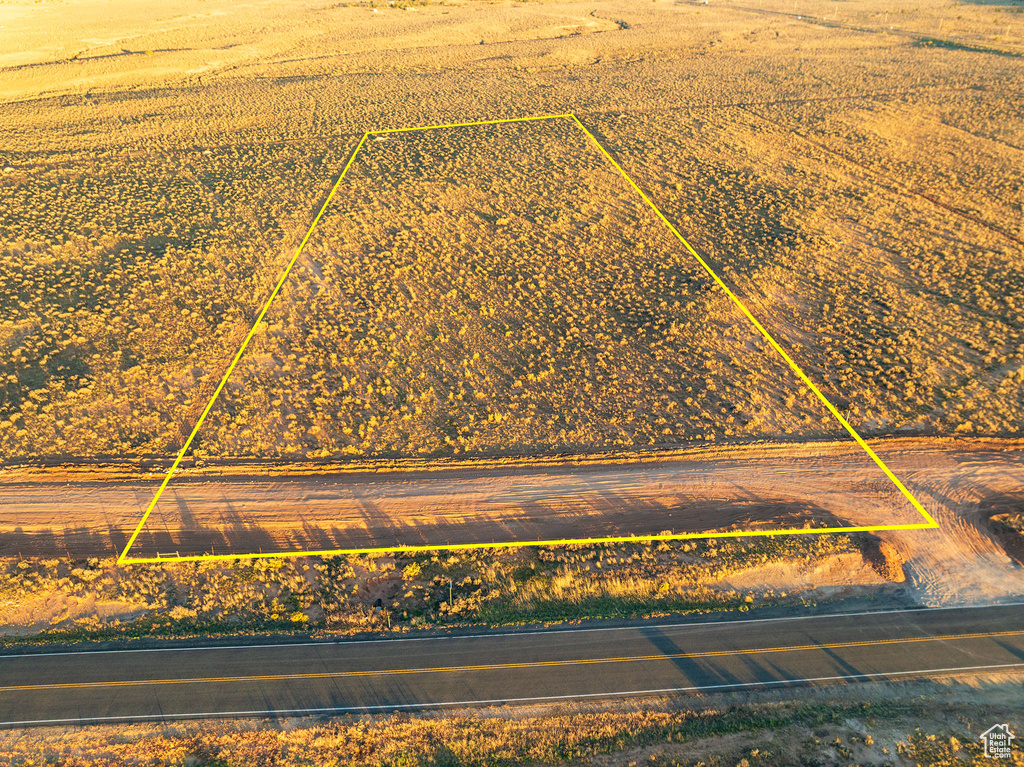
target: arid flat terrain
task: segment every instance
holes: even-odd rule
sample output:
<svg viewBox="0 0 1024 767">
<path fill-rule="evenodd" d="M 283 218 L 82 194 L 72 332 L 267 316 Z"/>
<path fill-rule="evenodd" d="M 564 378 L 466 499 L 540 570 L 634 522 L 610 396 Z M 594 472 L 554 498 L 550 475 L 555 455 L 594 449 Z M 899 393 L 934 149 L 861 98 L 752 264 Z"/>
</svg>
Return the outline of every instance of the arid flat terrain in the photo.
<svg viewBox="0 0 1024 767">
<path fill-rule="evenodd" d="M 62 472 L 85 461 L 166 463 L 181 447 L 354 148 L 367 130 L 574 112 L 859 432 L 894 451 L 893 467 L 944 527 L 899 539 L 944 541 L 985 559 L 1002 551 L 974 517 L 1000 496 L 1004 513 L 1016 513 L 1018 448 L 978 449 L 945 438 L 1016 439 L 1024 432 L 1024 188 L 1019 171 L 1024 145 L 1024 22 L 1019 5 L 928 2 L 902 10 L 880 2 L 653 2 L 279 3 L 104 3 L 0 4 L 0 393 L 0 509 L 3 552 L 108 553 L 121 546 L 152 496 L 157 476 L 64 481 Z M 138 545 L 162 553 L 525 540 L 801 525 L 914 523 L 920 518 L 855 447 L 834 446 L 844 431 L 572 123 L 538 123 L 377 136 L 367 142 L 192 446 L 187 462 L 363 462 L 515 458 L 509 468 L 449 467 L 436 474 L 221 478 L 189 469 L 174 478 Z M 637 451 L 688 451 L 659 463 L 530 467 L 536 456 L 632 455 Z"/>
<path fill-rule="evenodd" d="M 0 738 L 0 762 L 67 764 L 466 764 L 933 764 L 983 760 L 980 733 L 998 721 L 1017 732 L 1012 762 L 1021 765 L 1021 610 L 1024 582 L 1024 0 L 250 0 L 0 0 L 0 677 L 0 705 L 6 725 L 61 724 Z M 272 719 L 174 721 L 224 712 Z"/>
<path fill-rule="evenodd" d="M 778 4 L 488 3 L 376 8 L 359 4 L 126 6 L 124 16 L 82 0 L 73 26 L 48 23 L 67 10 L 55 4 L 6 4 L 3 127 L 3 280 L 16 289 L 3 293 L 0 447 L 3 460 L 168 454 L 179 448 L 363 130 L 570 112 L 576 113 L 863 433 L 1018 435 L 1024 427 L 1020 160 L 1024 126 L 1019 110 L 1021 20 L 1016 7 L 933 4 L 891 14 L 886 4 Z M 791 436 L 834 437 L 834 426 L 724 298 L 579 135 L 547 126 L 518 130 L 448 131 L 370 142 L 272 313 L 266 330 L 196 447 L 211 454 L 356 455 L 537 453 Z"/>
<path fill-rule="evenodd" d="M 553 462 L 535 467 L 526 462 L 480 468 L 451 466 L 425 470 L 358 471 L 291 476 L 280 468 L 253 472 L 250 466 L 184 472 L 153 513 L 131 553 L 135 558 L 213 553 L 258 553 L 514 542 L 721 531 L 920 524 L 924 520 L 856 446 L 835 443 L 719 450 L 637 462 Z M 1018 568 L 988 520 L 1021 502 L 1020 488 L 1024 486 L 1024 455 L 1019 444 L 946 442 L 904 438 L 875 447 L 938 522 L 940 530 L 907 530 L 879 533 L 899 550 L 916 591 L 925 601 L 957 603 L 1024 593 Z M 51 472 L 8 472 L 2 514 L 3 555 L 103 557 L 121 550 L 152 497 L 157 482 L 124 475 L 118 481 L 72 474 L 55 481 Z"/>
</svg>

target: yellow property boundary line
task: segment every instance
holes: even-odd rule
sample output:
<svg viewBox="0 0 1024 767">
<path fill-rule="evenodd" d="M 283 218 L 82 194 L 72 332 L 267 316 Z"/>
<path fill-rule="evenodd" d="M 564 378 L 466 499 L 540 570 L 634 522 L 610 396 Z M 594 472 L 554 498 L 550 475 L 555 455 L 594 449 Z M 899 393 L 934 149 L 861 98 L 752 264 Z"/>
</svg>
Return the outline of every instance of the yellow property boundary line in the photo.
<svg viewBox="0 0 1024 767">
<path fill-rule="evenodd" d="M 568 544 L 579 544 L 760 536 L 796 534 L 881 531 L 939 528 L 935 520 L 775 339 L 626 172 L 610 153 L 573 113 L 376 130 L 364 132 L 327 197 L 228 367 L 119 557 L 117 564 L 246 559 L 406 551 L 411 552 L 444 549 L 477 549 Z M 809 388 L 927 522 L 914 524 L 822 528 L 795 528 L 766 531 L 677 534 L 491 543 L 420 546 L 400 546 L 289 552 L 132 558 L 127 556 L 201 427 L 287 278 L 368 137 L 377 135 L 451 128 L 524 122 L 570 118 L 583 132 L 629 185 L 675 236 L 796 374 L 800 381 Z"/>
</svg>

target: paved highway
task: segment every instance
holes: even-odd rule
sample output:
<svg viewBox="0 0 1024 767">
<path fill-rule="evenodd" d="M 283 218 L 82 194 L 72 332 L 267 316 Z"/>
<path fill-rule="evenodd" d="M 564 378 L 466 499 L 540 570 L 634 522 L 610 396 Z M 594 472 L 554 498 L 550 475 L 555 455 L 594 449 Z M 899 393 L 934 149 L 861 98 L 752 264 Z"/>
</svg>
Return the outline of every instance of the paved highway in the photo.
<svg viewBox="0 0 1024 767">
<path fill-rule="evenodd" d="M 0 656 L 0 724 L 7 726 L 220 716 L 379 711 L 674 692 L 721 691 L 778 686 L 907 678 L 911 676 L 1024 670 L 1024 610 L 1018 606 L 885 612 L 783 619 L 540 631 L 453 637 L 26 654 Z"/>
</svg>

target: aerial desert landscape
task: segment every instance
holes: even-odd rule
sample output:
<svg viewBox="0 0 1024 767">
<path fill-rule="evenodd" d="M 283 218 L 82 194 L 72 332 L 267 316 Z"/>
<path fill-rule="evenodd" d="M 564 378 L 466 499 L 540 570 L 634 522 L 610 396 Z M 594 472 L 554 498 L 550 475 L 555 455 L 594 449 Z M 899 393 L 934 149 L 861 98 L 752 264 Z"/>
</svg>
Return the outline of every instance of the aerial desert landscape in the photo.
<svg viewBox="0 0 1024 767">
<path fill-rule="evenodd" d="M 0 0 L 0 637 L 14 645 L 284 630 L 332 635 L 753 610 L 786 616 L 809 605 L 970 608 L 1024 602 L 1024 3 L 1017 1 L 744 0 L 444 1 Z M 899 758 L 927 763 L 927 744 L 908 741 Z M 705 757 L 679 749 L 650 763 L 696 763 Z M 862 743 L 856 759 L 881 764 L 886 756 Z M 734 743 L 721 752 L 762 764 Z"/>
<path fill-rule="evenodd" d="M 26 471 L 43 483 L 46 466 L 87 482 L 132 478 L 132 503 L 81 503 L 71 486 L 26 500 L 13 492 L 0 508 L 7 552 L 54 554 L 57 547 L 91 557 L 124 548 L 124 536 L 189 438 L 167 492 L 210 481 L 211 466 L 247 476 L 324 468 L 402 466 L 460 472 L 480 461 L 661 455 L 732 447 L 738 458 L 774 444 L 814 445 L 813 454 L 858 462 L 854 438 L 670 230 L 673 225 L 858 434 L 880 446 L 895 436 L 969 455 L 977 437 L 1006 440 L 1003 461 L 1018 464 L 1023 415 L 1020 124 L 1012 95 L 1020 54 L 1014 7 L 937 5 L 895 12 L 866 3 L 743 7 L 658 2 L 643 6 L 541 3 L 232 5 L 77 3 L 73 24 L 61 4 L 4 4 L 4 256 L 3 381 L 0 440 L 8 488 Z M 950 510 L 941 498 L 896 494 L 866 452 L 857 467 L 875 482 L 871 500 L 770 494 L 804 525 L 831 527 L 925 524 Z M 372 522 L 340 525 L 308 510 L 273 520 L 277 529 L 333 528 L 316 546 L 275 535 L 220 541 L 223 554 L 465 543 L 503 539 L 501 530 L 383 538 Z M 725 509 L 748 505 L 757 485 L 719 482 L 699 519 L 623 521 L 607 519 L 579 529 L 504 533 L 510 542 L 737 529 Z M 245 507 L 194 503 L 187 514 L 161 492 L 144 533 L 178 556 L 217 553 L 187 528 L 263 527 Z M 414 514 L 384 511 L 387 528 L 421 527 Z M 829 472 L 827 458 L 802 478 L 811 485 Z M 1013 481 L 977 491 L 984 498 L 1014 490 Z"/>
</svg>

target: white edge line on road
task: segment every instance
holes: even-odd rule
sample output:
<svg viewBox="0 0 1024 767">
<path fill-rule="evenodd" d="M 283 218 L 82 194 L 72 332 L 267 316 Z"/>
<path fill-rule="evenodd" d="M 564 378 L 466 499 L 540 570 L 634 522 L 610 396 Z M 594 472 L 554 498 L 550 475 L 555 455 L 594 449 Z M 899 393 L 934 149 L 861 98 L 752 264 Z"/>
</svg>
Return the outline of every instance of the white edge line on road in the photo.
<svg viewBox="0 0 1024 767">
<path fill-rule="evenodd" d="M 209 646 L 148 648 L 22 653 L 0 655 L 0 660 L 133 653 L 188 652 L 222 650 L 255 650 L 291 647 L 326 647 L 393 642 L 421 642 L 496 638 L 620 631 L 638 631 L 649 628 L 666 629 L 695 629 L 759 623 L 826 619 L 901 614 L 910 615 L 940 611 L 963 610 L 978 610 L 1024 606 L 1023 601 L 971 606 L 947 606 L 836 613 L 814 615 L 693 622 L 671 623 L 627 626 L 574 628 L 570 629 L 552 628 L 531 631 L 414 637 L 380 637 L 371 639 L 351 640 L 346 639 L 282 643 Z"/>
<path fill-rule="evenodd" d="M 785 679 L 766 681 L 655 689 L 498 699 L 488 699 L 426 703 L 384 704 L 362 706 L 185 713 L 88 717 L 12 721 L 0 722 L 0 727 L 54 724 L 82 724 L 115 721 L 161 720 L 253 716 L 335 714 L 362 712 L 404 710 L 483 705 L 504 705 L 593 698 L 605 698 L 707 691 L 864 680 L 919 675 L 944 675 L 1016 668 L 1024 668 L 1024 663 L 886 672 L 876 672 L 824 677 Z"/>
</svg>

